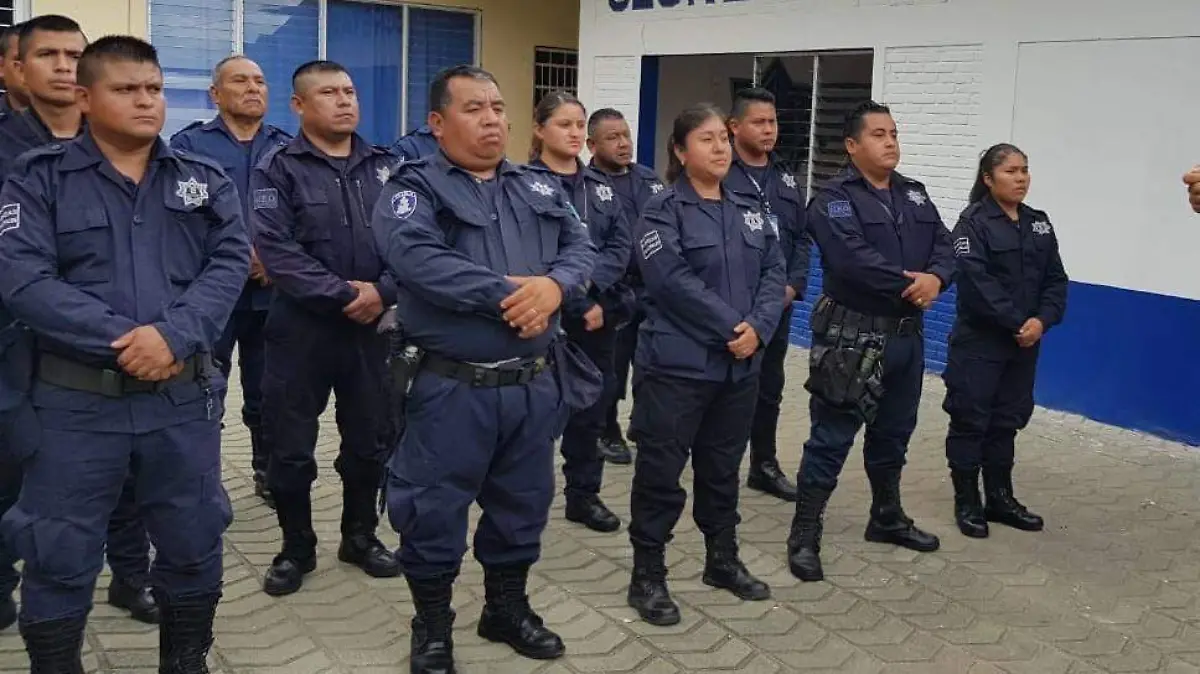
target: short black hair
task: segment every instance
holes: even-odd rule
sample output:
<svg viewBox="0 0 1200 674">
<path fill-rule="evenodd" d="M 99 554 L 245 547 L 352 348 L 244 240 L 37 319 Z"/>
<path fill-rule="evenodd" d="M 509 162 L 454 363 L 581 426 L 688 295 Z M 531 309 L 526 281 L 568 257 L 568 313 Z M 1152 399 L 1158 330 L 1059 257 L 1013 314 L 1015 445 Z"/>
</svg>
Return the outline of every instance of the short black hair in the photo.
<svg viewBox="0 0 1200 674">
<path fill-rule="evenodd" d="M 624 114 L 614 108 L 602 108 L 593 112 L 588 121 L 587 126 L 588 137 L 594 136 L 597 128 L 601 122 L 612 120 L 625 120 Z"/>
<path fill-rule="evenodd" d="M 749 88 L 737 92 L 734 97 L 731 110 L 730 117 L 734 119 L 740 119 L 744 117 L 748 108 L 755 103 L 766 103 L 774 106 L 776 103 L 776 98 L 773 93 L 766 89 L 762 88 Z"/>
<path fill-rule="evenodd" d="M 300 79 L 306 75 L 321 73 L 344 73 L 349 74 L 347 69 L 338 62 L 327 60 L 314 60 L 302 64 L 295 69 L 292 78 L 293 93 L 299 94 L 300 90 L 298 86 Z"/>
<path fill-rule="evenodd" d="M 451 96 L 449 90 L 449 82 L 453 79 L 462 77 L 480 80 L 488 81 L 498 86 L 498 82 L 493 74 L 479 67 L 467 64 L 463 64 L 447 68 L 437 73 L 430 85 L 429 104 L 431 111 L 443 111 L 451 102 Z"/>
<path fill-rule="evenodd" d="M 61 33 L 77 33 L 84 36 L 82 28 L 76 21 L 66 16 L 54 14 L 47 14 L 32 18 L 22 24 L 19 30 L 18 57 L 23 60 L 26 55 L 34 32 L 39 31 Z"/>
<path fill-rule="evenodd" d="M 158 59 L 157 50 L 148 42 L 136 37 L 125 35 L 111 35 L 100 38 L 86 47 L 77 65 L 77 82 L 79 86 L 90 87 L 99 79 L 102 66 L 107 63 L 117 62 L 136 63 L 151 63 L 161 71 L 161 65 Z"/>
<path fill-rule="evenodd" d="M 21 29 L 24 24 L 23 22 L 8 26 L 3 28 L 0 32 L 0 58 L 4 58 L 13 45 L 14 40 L 18 40 Z"/>
<path fill-rule="evenodd" d="M 843 126 L 843 139 L 858 139 L 865 125 L 864 119 L 867 114 L 891 114 L 890 108 L 871 100 L 867 100 L 857 105 L 846 115 Z"/>
</svg>

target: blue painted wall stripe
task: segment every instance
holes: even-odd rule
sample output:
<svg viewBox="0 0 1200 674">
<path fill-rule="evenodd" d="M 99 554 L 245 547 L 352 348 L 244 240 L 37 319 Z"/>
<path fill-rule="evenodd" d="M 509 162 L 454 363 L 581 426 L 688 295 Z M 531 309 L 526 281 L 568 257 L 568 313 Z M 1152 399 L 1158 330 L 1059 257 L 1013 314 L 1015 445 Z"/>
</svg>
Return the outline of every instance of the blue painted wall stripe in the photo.
<svg viewBox="0 0 1200 674">
<path fill-rule="evenodd" d="M 659 89 L 659 56 L 642 56 L 641 61 L 641 69 L 638 116 L 638 133 L 636 161 L 644 166 L 654 168 Z"/>
</svg>

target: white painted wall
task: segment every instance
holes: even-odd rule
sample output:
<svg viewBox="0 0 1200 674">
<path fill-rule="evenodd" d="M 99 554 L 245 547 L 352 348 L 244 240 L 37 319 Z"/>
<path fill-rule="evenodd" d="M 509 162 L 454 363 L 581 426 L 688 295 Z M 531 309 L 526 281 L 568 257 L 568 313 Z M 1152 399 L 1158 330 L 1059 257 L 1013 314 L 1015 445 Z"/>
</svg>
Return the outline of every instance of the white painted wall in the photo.
<svg viewBox="0 0 1200 674">
<path fill-rule="evenodd" d="M 1195 122 L 1200 105 L 1200 48 L 1195 40 L 1162 40 L 1200 34 L 1200 2 L 1194 0 L 749 0 L 654 9 L 614 13 L 608 0 L 581 0 L 580 95 L 587 104 L 595 97 L 599 57 L 639 58 L 643 55 L 752 54 L 862 48 L 874 50 L 873 96 L 894 106 L 905 156 L 900 169 L 926 182 L 948 225 L 953 223 L 965 199 L 979 151 L 993 142 L 1015 140 L 1029 152 L 1036 180 L 1030 203 L 1048 209 L 1062 238 L 1069 271 L 1079 281 L 1200 299 L 1200 272 L 1191 271 L 1200 245 L 1200 221 L 1186 208 L 1179 176 L 1200 160 L 1200 126 Z M 638 109 L 638 94 L 632 88 L 623 97 L 608 98 L 607 104 L 629 111 Z M 659 84 L 668 87 L 665 58 Z M 671 79 L 671 88 L 692 86 Z"/>
</svg>

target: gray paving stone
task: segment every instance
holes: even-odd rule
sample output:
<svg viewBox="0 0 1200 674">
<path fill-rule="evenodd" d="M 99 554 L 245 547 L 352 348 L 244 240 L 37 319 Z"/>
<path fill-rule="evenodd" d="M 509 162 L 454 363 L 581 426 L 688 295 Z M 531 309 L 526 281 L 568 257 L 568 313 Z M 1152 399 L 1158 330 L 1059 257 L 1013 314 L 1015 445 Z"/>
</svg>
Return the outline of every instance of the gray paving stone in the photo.
<svg viewBox="0 0 1200 674">
<path fill-rule="evenodd" d="M 468 558 L 455 591 L 457 653 L 461 672 L 530 674 L 727 672 L 877 674 L 1084 674 L 1096 672 L 1200 673 L 1200 451 L 1041 408 L 1019 440 L 1016 480 L 1019 497 L 1047 519 L 1047 530 L 1033 535 L 994 525 L 989 540 L 965 539 L 954 528 L 952 493 L 945 467 L 941 382 L 930 376 L 921 405 L 921 423 L 912 441 L 903 486 L 906 509 L 921 525 L 942 537 L 942 550 L 926 555 L 862 540 L 870 497 L 858 452 L 853 453 L 828 509 L 824 547 L 827 581 L 801 584 L 787 570 L 784 545 L 792 506 L 744 489 L 740 533 L 744 562 L 773 588 L 770 601 L 746 602 L 702 584 L 704 542 L 687 511 L 668 550 L 669 582 L 684 612 L 681 624 L 663 629 L 640 622 L 624 600 L 632 561 L 626 531 L 600 535 L 563 520 L 561 493 L 556 499 L 541 561 L 531 577 L 530 600 L 567 642 L 568 656 L 553 662 L 531 662 L 474 634 L 483 598 L 481 570 Z M 411 606 L 403 579 L 371 579 L 335 559 L 342 497 L 332 463 L 337 447 L 332 404 L 319 441 L 320 476 L 314 487 L 314 519 L 319 541 L 319 566 L 297 595 L 275 600 L 261 593 L 261 581 L 280 543 L 275 515 L 253 495 L 248 433 L 231 413 L 223 444 L 226 485 L 237 513 L 226 539 L 226 583 L 210 665 L 219 674 L 406 672 Z M 99 585 L 84 656 L 88 672 L 155 672 L 157 633 L 104 604 L 106 576 Z M 787 472 L 795 471 L 808 427 L 804 351 L 791 353 L 779 456 Z M 628 524 L 631 467 L 607 466 L 603 498 Z M 0 635 L 0 673 L 27 671 L 27 661 L 15 629 Z M 391 546 L 397 539 L 384 522 L 378 534 Z M 240 393 L 233 389 L 228 407 L 238 409 Z"/>
</svg>

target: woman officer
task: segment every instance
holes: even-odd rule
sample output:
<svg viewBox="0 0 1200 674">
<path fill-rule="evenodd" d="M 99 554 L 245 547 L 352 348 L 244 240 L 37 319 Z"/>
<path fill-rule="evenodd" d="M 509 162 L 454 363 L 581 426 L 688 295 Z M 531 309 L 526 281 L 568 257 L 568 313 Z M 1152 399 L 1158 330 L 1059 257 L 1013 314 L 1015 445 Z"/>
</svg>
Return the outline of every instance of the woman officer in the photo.
<svg viewBox="0 0 1200 674">
<path fill-rule="evenodd" d="M 722 183 L 730 168 L 731 150 L 722 112 L 706 103 L 683 111 L 675 120 L 668 147 L 670 187 L 648 201 L 640 221 L 634 227 L 634 254 L 645 283 L 645 320 L 640 327 L 635 358 L 633 426 L 638 447 L 631 498 L 630 538 L 634 549 L 634 567 L 627 600 L 645 621 L 659 626 L 680 622 L 679 610 L 667 590 L 664 552 L 687 499 L 679 481 L 690 451 L 694 470 L 694 518 L 705 539 L 707 554 L 703 582 L 748 600 L 765 600 L 771 595 L 768 586 L 750 574 L 737 556 L 738 470 L 747 445 L 757 395 L 758 375 L 764 342 L 771 338 L 782 313 L 785 266 L 776 235 L 757 201 L 731 192 Z"/>
<path fill-rule="evenodd" d="M 953 234 L 957 265 L 957 317 L 951 334 L 944 380 L 948 389 L 943 407 L 950 417 L 946 451 L 955 491 L 955 518 L 961 532 L 970 537 L 987 537 L 989 520 L 1032 532 L 1043 529 L 1043 519 L 1027 510 L 1013 495 L 1012 476 L 1015 436 L 1027 423 L 1034 408 L 1033 391 L 1040 342 L 1045 332 L 1062 320 L 1065 309 L 1068 279 L 1060 258 L 1057 240 L 1047 215 L 1024 204 L 1030 181 L 1026 154 L 1011 144 L 997 144 L 983 153 L 968 207 L 962 213 Z M 978 482 L 982 466 L 987 508 L 981 503 Z"/>
<path fill-rule="evenodd" d="M 605 380 L 602 395 L 594 405 L 571 415 L 561 442 L 566 503 L 566 518 L 601 533 L 618 530 L 620 521 L 599 498 L 604 463 L 598 445 L 605 426 L 605 412 L 618 395 L 614 356 L 618 329 L 633 316 L 635 298 L 632 290 L 622 282 L 631 255 L 631 230 L 608 177 L 586 166 L 578 159 L 586 134 L 586 112 L 583 105 L 571 94 L 557 90 L 546 95 L 535 109 L 531 165 L 546 168 L 557 177 L 577 213 L 589 231 L 598 254 L 587 291 L 568 292 L 563 304 L 563 326 L 570 340 L 576 343 L 601 371 Z"/>
</svg>

